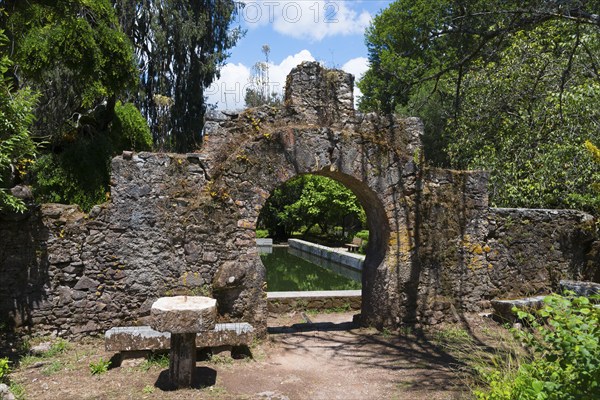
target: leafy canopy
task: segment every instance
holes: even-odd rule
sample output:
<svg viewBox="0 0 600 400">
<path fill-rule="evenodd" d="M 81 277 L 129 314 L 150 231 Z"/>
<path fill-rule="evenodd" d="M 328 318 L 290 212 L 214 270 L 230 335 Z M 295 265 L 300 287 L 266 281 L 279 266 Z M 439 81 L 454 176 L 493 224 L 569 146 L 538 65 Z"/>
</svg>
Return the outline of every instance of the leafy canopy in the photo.
<svg viewBox="0 0 600 400">
<path fill-rule="evenodd" d="M 600 201 L 590 187 L 599 171 L 583 148 L 586 138 L 596 142 L 600 133 L 600 74 L 600 19 L 594 12 L 600 8 L 598 1 L 569 1 L 553 2 L 532 0 L 527 2 L 499 1 L 416 1 L 398 0 L 376 17 L 366 35 L 371 67 L 359 83 L 364 95 L 359 106 L 364 110 L 377 110 L 421 117 L 425 124 L 425 156 L 433 164 L 460 169 L 485 169 L 490 171 L 491 201 L 496 206 L 574 207 L 597 212 Z"/>
</svg>

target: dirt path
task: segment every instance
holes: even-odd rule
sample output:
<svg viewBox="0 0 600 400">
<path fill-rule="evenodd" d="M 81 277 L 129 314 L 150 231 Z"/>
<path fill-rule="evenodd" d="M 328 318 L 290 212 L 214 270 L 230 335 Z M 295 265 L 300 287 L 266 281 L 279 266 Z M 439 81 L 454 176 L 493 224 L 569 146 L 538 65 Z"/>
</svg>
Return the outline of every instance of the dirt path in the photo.
<svg viewBox="0 0 600 400">
<path fill-rule="evenodd" d="M 199 362 L 197 371 L 202 377 L 203 388 L 168 392 L 161 390 L 161 380 L 167 376 L 164 366 L 146 363 L 136 366 L 122 366 L 95 377 L 90 374 L 88 364 L 101 358 L 108 359 L 112 354 L 104 352 L 102 341 L 98 339 L 85 344 L 72 344 L 68 350 L 54 359 L 43 360 L 41 365 L 32 364 L 19 368 L 11 377 L 22 386 L 28 399 L 250 399 L 294 400 L 299 399 L 342 399 L 346 400 L 389 399 L 431 400 L 464 398 L 466 392 L 450 367 L 458 362 L 424 339 L 414 335 L 383 334 L 371 329 L 352 328 L 351 313 L 308 315 L 309 325 L 300 313 L 270 320 L 270 333 L 268 339 L 252 348 L 254 360 L 233 360 L 225 353 L 215 356 L 212 360 Z"/>
</svg>

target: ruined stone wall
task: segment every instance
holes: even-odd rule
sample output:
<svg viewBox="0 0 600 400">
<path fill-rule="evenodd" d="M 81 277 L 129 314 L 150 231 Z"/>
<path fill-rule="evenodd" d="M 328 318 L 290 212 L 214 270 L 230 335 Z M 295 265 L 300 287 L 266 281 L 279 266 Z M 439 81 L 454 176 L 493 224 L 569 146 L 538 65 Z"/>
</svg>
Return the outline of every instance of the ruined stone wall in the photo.
<svg viewBox="0 0 600 400">
<path fill-rule="evenodd" d="M 420 210 L 421 227 L 417 270 L 419 286 L 417 300 L 414 306 L 416 319 L 432 325 L 446 319 L 459 320 L 462 311 L 483 311 L 490 308 L 490 300 L 524 297 L 558 291 L 559 279 L 598 280 L 598 259 L 594 246 L 596 238 L 592 216 L 573 210 L 489 209 L 487 201 L 487 173 L 435 170 L 427 177 L 422 196 L 423 200 Z"/>
<path fill-rule="evenodd" d="M 352 106 L 352 77 L 340 71 L 329 71 L 312 62 L 294 69 L 289 77 L 284 108 L 262 107 L 207 123 L 202 151 L 185 155 L 143 153 L 122 155 L 112 160 L 111 202 L 95 207 L 88 216 L 71 206 L 46 205 L 23 216 L 0 215 L 0 318 L 12 325 L 33 325 L 34 331 L 79 336 L 126 324 L 143 324 L 153 301 L 163 295 L 202 294 L 216 297 L 220 321 L 248 321 L 263 333 L 266 328 L 267 304 L 264 289 L 265 272 L 255 244 L 255 226 L 261 208 L 273 189 L 298 174 L 312 173 L 335 178 L 354 192 L 366 210 L 370 235 L 363 275 L 361 322 L 378 327 L 417 321 L 433 323 L 485 308 L 492 297 L 535 293 L 552 289 L 559 278 L 576 278 L 590 273 L 592 239 L 586 214 L 569 211 L 494 210 L 488 208 L 486 173 L 432 169 L 423 167 L 421 139 L 423 128 L 419 120 L 356 114 Z"/>
</svg>

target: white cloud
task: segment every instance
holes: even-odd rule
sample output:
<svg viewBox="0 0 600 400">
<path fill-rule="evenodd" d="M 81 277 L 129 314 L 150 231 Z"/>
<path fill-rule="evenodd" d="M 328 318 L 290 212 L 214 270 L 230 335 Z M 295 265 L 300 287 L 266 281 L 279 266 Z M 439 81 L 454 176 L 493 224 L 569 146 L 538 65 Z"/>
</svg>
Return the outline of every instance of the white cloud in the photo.
<svg viewBox="0 0 600 400">
<path fill-rule="evenodd" d="M 237 110 L 245 108 L 244 96 L 247 88 L 249 87 L 249 81 L 251 74 L 251 68 L 240 63 L 236 64 L 227 64 L 221 70 L 221 77 L 208 88 L 205 93 L 209 104 L 216 104 L 218 109 L 223 110 Z M 285 89 L 286 77 L 293 68 L 305 61 L 316 61 L 309 50 L 303 50 L 298 53 L 287 57 L 278 64 L 269 63 L 269 78 L 271 89 L 282 96 Z M 343 65 L 341 69 L 354 75 L 357 82 L 368 69 L 368 59 L 364 57 L 358 57 L 348 61 Z M 355 102 L 362 94 L 359 89 L 355 86 L 354 92 Z"/>
<path fill-rule="evenodd" d="M 221 70 L 221 77 L 208 88 L 205 93 L 209 104 L 216 104 L 218 109 L 225 110 L 243 109 L 245 106 L 244 97 L 246 90 L 249 86 L 249 81 L 251 74 L 251 68 L 240 63 L 238 64 L 227 64 Z M 298 53 L 287 57 L 280 64 L 269 63 L 269 78 L 271 90 L 276 92 L 282 95 L 285 88 L 286 78 L 290 71 L 299 64 L 304 61 L 316 61 L 308 50 L 303 50 Z"/>
<path fill-rule="evenodd" d="M 341 69 L 354 75 L 358 81 L 362 76 L 368 69 L 369 67 L 368 63 L 368 59 L 364 57 L 358 57 L 348 61 L 343 65 Z"/>
<path fill-rule="evenodd" d="M 207 88 L 205 92 L 208 104 L 216 105 L 218 109 L 222 110 L 231 109 L 229 110 L 243 108 L 244 102 L 245 85 L 248 83 L 250 75 L 250 69 L 242 64 L 226 64 L 220 71 L 220 78 Z"/>
<path fill-rule="evenodd" d="M 359 57 L 350 60 L 342 66 L 342 70 L 351 73 L 355 76 L 355 82 L 354 93 L 355 105 L 357 102 L 362 95 L 362 93 L 356 84 L 368 69 L 369 68 L 368 59 L 364 57 Z"/>
<path fill-rule="evenodd" d="M 363 10 L 359 12 L 352 7 L 359 3 L 346 0 L 242 0 L 245 6 L 240 8 L 238 18 L 243 25 L 250 29 L 272 24 L 274 30 L 278 33 L 300 39 L 307 39 L 313 41 L 319 41 L 328 36 L 363 34 L 371 21 L 372 17 L 368 11 Z"/>
</svg>

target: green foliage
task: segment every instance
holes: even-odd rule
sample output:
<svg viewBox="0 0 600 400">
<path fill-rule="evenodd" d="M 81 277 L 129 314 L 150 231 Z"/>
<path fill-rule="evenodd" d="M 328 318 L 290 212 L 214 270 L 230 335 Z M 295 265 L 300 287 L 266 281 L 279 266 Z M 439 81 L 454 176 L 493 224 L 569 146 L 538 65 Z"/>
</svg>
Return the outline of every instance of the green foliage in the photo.
<svg viewBox="0 0 600 400">
<path fill-rule="evenodd" d="M 0 211 L 5 209 L 22 212 L 25 210 L 25 203 L 11 195 L 9 190 L 16 178 L 21 178 L 26 172 L 27 161 L 35 156 L 35 148 L 29 134 L 29 128 L 33 121 L 33 111 L 36 101 L 36 97 L 31 90 L 25 88 L 15 91 L 8 72 L 12 64 L 11 60 L 3 53 L 0 59 Z M 7 39 L 4 33 L 0 28 L 0 49 L 5 49 Z"/>
<path fill-rule="evenodd" d="M 590 136 L 597 140 L 600 129 L 600 81 L 587 76 L 587 55 L 585 49 L 575 50 L 577 40 L 592 40 L 600 36 L 582 28 L 576 30 L 562 22 L 546 23 L 537 29 L 515 34 L 511 45 L 500 53 L 501 59 L 496 65 L 477 63 L 463 81 L 462 113 L 454 122 L 453 130 L 447 134 L 450 140 L 447 150 L 450 159 L 455 167 L 474 169 L 489 169 L 492 200 L 498 206 L 569 208 L 582 208 L 593 212 L 599 204 L 590 186 L 591 182 L 598 180 L 598 169 L 581 144 Z M 563 83 L 562 78 L 569 63 L 571 72 L 568 81 Z M 600 55 L 600 47 L 590 44 L 588 49 Z"/>
<path fill-rule="evenodd" d="M 11 382 L 9 388 L 12 394 L 14 395 L 17 400 L 22 400 L 26 398 L 25 395 L 25 391 L 24 387 L 20 384 L 13 382 Z"/>
<path fill-rule="evenodd" d="M 369 240 L 369 231 L 367 230 L 362 230 L 360 231 L 355 233 L 354 236 L 359 238 L 363 240 Z"/>
<path fill-rule="evenodd" d="M 546 297 L 544 307 L 533 314 L 518 310 L 518 316 L 527 322 L 531 329 L 513 331 L 531 353 L 530 362 L 522 363 L 518 369 L 511 374 L 502 373 L 496 370 L 485 375 L 490 387 L 489 391 L 475 391 L 479 399 L 554 399 L 558 400 L 569 399 L 586 399 L 599 398 L 600 392 L 600 309 L 584 297 L 576 297 L 569 294 L 564 297 L 556 295 Z"/>
<path fill-rule="evenodd" d="M 110 360 L 106 360 L 106 361 L 101 357 L 98 361 L 94 362 L 93 361 L 89 363 L 89 369 L 91 374 L 94 375 L 99 375 L 107 372 L 111 363 Z"/>
<path fill-rule="evenodd" d="M 269 231 L 265 229 L 257 229 L 256 232 L 256 238 L 268 238 L 269 236 Z"/>
<path fill-rule="evenodd" d="M 112 110 L 111 100 L 135 85 L 137 74 L 132 46 L 129 41 L 119 28 L 117 19 L 109 0 L 61 0 L 50 2 L 43 0 L 22 1 L 10 0 L 5 3 L 10 12 L 0 19 L 1 26 L 9 30 L 20 79 L 43 93 L 36 112 L 37 119 L 35 127 L 36 134 L 52 137 L 54 141 L 61 141 L 77 132 L 101 129 L 109 121 Z M 109 100 L 107 115 L 90 115 L 90 110 Z"/>
<path fill-rule="evenodd" d="M 299 231 L 307 234 L 313 227 L 318 226 L 321 233 L 327 233 L 336 226 L 348 220 L 355 221 L 364 224 L 365 214 L 356 197 L 351 191 L 341 184 L 329 178 L 313 175 L 301 175 L 290 180 L 280 187 L 275 189 L 263 208 L 259 217 L 258 227 L 268 229 L 270 236 L 280 238 L 292 236 L 292 232 Z"/>
<path fill-rule="evenodd" d="M 10 369 L 9 362 L 8 358 L 0 358 L 0 383 L 5 383 L 8 379 L 8 374 L 10 373 Z"/>
<path fill-rule="evenodd" d="M 362 242 L 358 250 L 358 252 L 362 254 L 366 254 L 366 250 L 368 245 L 369 237 L 369 231 L 367 230 L 362 230 L 353 235 L 357 237 L 362 240 Z"/>
<path fill-rule="evenodd" d="M 111 134 L 115 150 L 126 150 L 149 151 L 152 147 L 152 136 L 146 120 L 135 106 L 131 103 L 122 104 L 118 101 L 115 107 L 115 118 L 112 125 Z"/>
<path fill-rule="evenodd" d="M 103 136 L 96 136 L 91 138 L 83 137 L 70 145 L 60 154 L 51 153 L 40 157 L 34 168 L 36 183 L 34 187 L 34 194 L 38 202 L 55 202 L 69 204 L 78 204 L 84 211 L 88 211 L 95 205 L 106 201 L 109 181 L 109 163 L 112 152 L 112 145 L 109 139 Z"/>
<path fill-rule="evenodd" d="M 376 17 L 366 35 L 371 67 L 359 84 L 364 95 L 359 106 L 364 110 L 378 110 L 422 117 L 426 127 L 424 139 L 426 160 L 436 165 L 464 169 L 482 169 L 490 171 L 490 200 L 495 206 L 573 208 L 597 211 L 600 201 L 589 184 L 598 180 L 598 169 L 582 147 L 583 140 L 600 141 L 600 78 L 597 67 L 600 56 L 600 26 L 589 18 L 599 6 L 598 2 L 492 1 L 416 0 L 398 0 Z"/>
<path fill-rule="evenodd" d="M 10 12 L 0 14 L 0 27 L 6 29 L 11 40 L 10 49 L 16 63 L 10 73 L 20 85 L 29 85 L 41 94 L 36 108 L 32 134 L 39 141 L 44 141 L 43 155 L 27 179 L 33 181 L 37 201 L 46 201 L 78 204 L 85 210 L 106 199 L 105 194 L 108 189 L 109 161 L 114 153 L 123 149 L 150 149 L 149 131 L 144 119 L 132 105 L 118 103 L 116 99 L 135 87 L 138 73 L 131 44 L 119 27 L 117 18 L 109 0 L 61 0 L 49 2 L 45 0 L 20 1 L 10 0 L 3 3 Z"/>
</svg>

